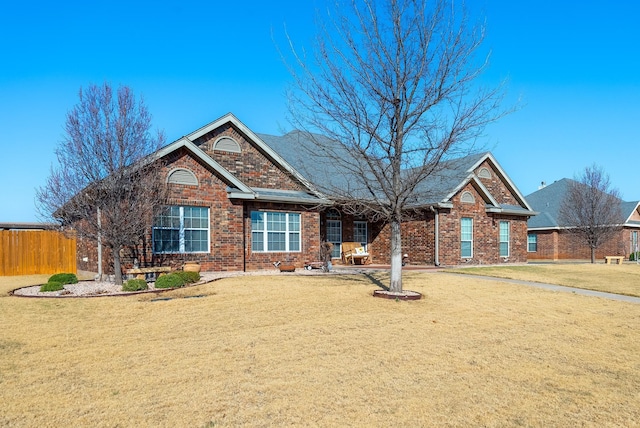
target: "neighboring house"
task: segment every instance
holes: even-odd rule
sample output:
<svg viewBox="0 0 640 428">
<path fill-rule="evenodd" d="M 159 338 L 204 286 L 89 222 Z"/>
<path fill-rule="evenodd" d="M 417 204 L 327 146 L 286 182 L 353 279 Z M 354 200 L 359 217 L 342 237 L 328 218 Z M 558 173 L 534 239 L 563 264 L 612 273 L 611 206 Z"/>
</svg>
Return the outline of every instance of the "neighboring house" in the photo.
<svg viewBox="0 0 640 428">
<path fill-rule="evenodd" d="M 565 178 L 543 187 L 527 196 L 526 199 L 536 212 L 540 212 L 537 216 L 530 218 L 528 222 L 528 259 L 549 259 L 553 260 L 566 259 L 587 259 L 591 257 L 589 248 L 583 240 L 568 232 L 566 226 L 559 221 L 559 214 L 562 203 L 566 197 L 569 185 L 573 180 Z M 596 258 L 619 255 L 627 257 L 633 252 L 639 250 L 638 231 L 640 231 L 640 202 L 625 202 L 620 199 L 620 205 L 625 221 L 618 235 L 600 246 L 596 252 Z"/>
<path fill-rule="evenodd" d="M 176 266 L 187 260 L 199 261 L 205 271 L 241 271 L 273 268 L 274 261 L 288 261 L 301 268 L 306 261 L 319 261 L 321 241 L 334 243 L 334 257 L 339 258 L 342 242 L 360 242 L 367 250 L 373 263 L 389 263 L 389 232 L 387 225 L 352 216 L 334 207 L 330 195 L 320 194 L 304 171 L 309 171 L 312 160 L 299 155 L 304 134 L 295 131 L 283 136 L 256 134 L 230 113 L 223 117 L 162 148 L 154 156 L 164 160 L 170 196 L 167 206 L 157 218 L 143 246 L 124 253 L 124 267 L 132 265 L 135 257 L 140 264 L 170 264 Z M 403 252 L 409 254 L 409 263 L 455 265 L 466 263 L 483 264 L 527 261 L 527 219 L 535 214 L 508 176 L 489 152 L 447 162 L 441 172 L 422 186 L 431 196 L 427 200 L 417 200 L 412 207 L 413 219 L 403 223 Z M 79 269 L 95 269 L 94 250 L 85 245 L 78 251 Z M 82 264 L 83 256 L 90 260 Z"/>
</svg>

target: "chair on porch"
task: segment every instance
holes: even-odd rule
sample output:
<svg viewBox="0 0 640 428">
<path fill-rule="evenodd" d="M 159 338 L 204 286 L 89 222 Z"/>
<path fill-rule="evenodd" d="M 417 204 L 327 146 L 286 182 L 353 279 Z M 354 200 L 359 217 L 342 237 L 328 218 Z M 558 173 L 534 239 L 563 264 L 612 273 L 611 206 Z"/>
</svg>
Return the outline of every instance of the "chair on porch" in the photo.
<svg viewBox="0 0 640 428">
<path fill-rule="evenodd" d="M 369 254 L 365 250 L 365 249 L 360 242 L 342 242 L 342 259 L 343 263 L 358 264 L 366 264 L 369 260 Z"/>
</svg>

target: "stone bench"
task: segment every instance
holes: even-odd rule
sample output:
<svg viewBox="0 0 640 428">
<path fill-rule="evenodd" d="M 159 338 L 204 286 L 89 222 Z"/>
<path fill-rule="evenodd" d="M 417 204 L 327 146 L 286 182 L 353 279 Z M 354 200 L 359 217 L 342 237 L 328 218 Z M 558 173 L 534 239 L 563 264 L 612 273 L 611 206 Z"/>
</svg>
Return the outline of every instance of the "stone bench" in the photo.
<svg viewBox="0 0 640 428">
<path fill-rule="evenodd" d="M 162 274 L 171 272 L 171 267 L 165 266 L 159 266 L 155 267 L 151 267 L 137 268 L 127 269 L 125 273 L 129 276 L 137 275 L 136 276 L 137 279 L 146 279 L 146 275 L 152 273 L 158 276 L 162 275 Z"/>
<path fill-rule="evenodd" d="M 617 265 L 618 264 L 622 264 L 624 259 L 624 257 L 622 256 L 605 256 L 605 264 L 611 264 L 612 261 L 615 261 Z"/>
</svg>

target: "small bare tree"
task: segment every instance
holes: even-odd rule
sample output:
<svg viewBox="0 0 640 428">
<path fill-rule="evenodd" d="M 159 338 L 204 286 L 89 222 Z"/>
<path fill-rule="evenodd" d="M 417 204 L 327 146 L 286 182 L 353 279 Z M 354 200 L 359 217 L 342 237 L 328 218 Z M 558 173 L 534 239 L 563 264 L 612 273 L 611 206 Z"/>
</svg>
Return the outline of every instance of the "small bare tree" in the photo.
<svg viewBox="0 0 640 428">
<path fill-rule="evenodd" d="M 129 87 L 119 87 L 115 95 L 110 85 L 105 83 L 101 86 L 93 85 L 79 92 L 79 103 L 67 114 L 64 139 L 56 149 L 58 165 L 53 167 L 45 185 L 36 191 L 36 203 L 40 215 L 46 218 L 59 221 L 62 225 L 71 226 L 81 234 L 112 249 L 115 278 L 116 284 L 122 284 L 121 259 L 120 251 L 127 246 L 137 244 L 151 223 L 154 208 L 165 202 L 165 187 L 160 175 L 160 162 L 148 157 L 164 143 L 164 135 L 160 132 L 156 135 L 151 135 L 151 116 L 142 99 L 138 102 Z"/>
<path fill-rule="evenodd" d="M 402 271 L 401 224 L 410 207 L 429 196 L 419 192 L 429 187 L 423 185 L 446 159 L 470 153 L 477 138 L 486 126 L 506 113 L 499 107 L 504 94 L 502 83 L 491 89 L 476 88 L 478 77 L 487 65 L 486 57 L 475 63 L 474 59 L 484 37 L 483 28 L 470 26 L 466 14 L 448 0 L 345 0 L 344 5 L 338 1 L 326 21 L 321 19 L 313 57 L 309 59 L 290 42 L 294 60 L 288 65 L 296 83 L 289 95 L 291 118 L 294 126 L 307 131 L 313 146 L 306 155 L 314 157 L 313 171 L 306 171 L 320 191 L 327 194 L 346 210 L 387 222 L 391 230 L 391 268 L 390 291 L 402 293 Z"/>
<path fill-rule="evenodd" d="M 621 208 L 621 197 L 619 192 L 616 188 L 612 188 L 608 176 L 601 167 L 594 164 L 590 167 L 586 167 L 582 174 L 569 183 L 566 196 L 561 205 L 559 213 L 559 219 L 561 224 L 567 227 L 567 231 L 575 235 L 590 247 L 591 263 L 595 263 L 595 257 L 596 249 L 602 244 L 616 236 L 623 226 L 624 220 Z"/>
</svg>

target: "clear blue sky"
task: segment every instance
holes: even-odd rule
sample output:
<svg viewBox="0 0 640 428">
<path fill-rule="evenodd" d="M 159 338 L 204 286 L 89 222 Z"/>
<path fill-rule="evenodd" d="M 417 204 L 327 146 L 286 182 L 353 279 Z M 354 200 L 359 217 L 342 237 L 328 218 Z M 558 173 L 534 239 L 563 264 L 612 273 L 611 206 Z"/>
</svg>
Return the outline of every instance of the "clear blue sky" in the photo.
<svg viewBox="0 0 640 428">
<path fill-rule="evenodd" d="M 101 82 L 130 86 L 137 95 L 142 94 L 154 118 L 154 126 L 165 130 L 168 143 L 231 111 L 255 132 L 279 134 L 288 129 L 284 91 L 289 78 L 273 42 L 272 33 L 282 43 L 285 25 L 296 41 L 307 43 L 313 29 L 314 10 L 323 0 L 198 1 L 164 2 L 100 0 L 52 2 L 8 2 L 0 15 L 0 156 L 0 222 L 37 221 L 34 206 L 35 188 L 44 184 L 55 158 L 54 149 L 62 137 L 66 112 L 77 102 L 78 88 Z M 487 129 L 487 146 L 525 196 L 536 190 L 541 181 L 551 182 L 574 175 L 594 162 L 602 166 L 626 200 L 640 200 L 639 170 L 640 80 L 640 1 L 471 0 L 471 13 L 485 18 L 488 32 L 484 47 L 492 52 L 490 69 L 483 78 L 490 83 L 509 76 L 509 102 L 522 98 L 521 109 Z"/>
</svg>

